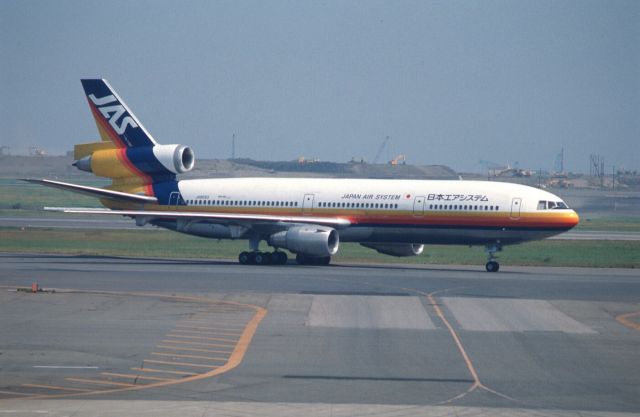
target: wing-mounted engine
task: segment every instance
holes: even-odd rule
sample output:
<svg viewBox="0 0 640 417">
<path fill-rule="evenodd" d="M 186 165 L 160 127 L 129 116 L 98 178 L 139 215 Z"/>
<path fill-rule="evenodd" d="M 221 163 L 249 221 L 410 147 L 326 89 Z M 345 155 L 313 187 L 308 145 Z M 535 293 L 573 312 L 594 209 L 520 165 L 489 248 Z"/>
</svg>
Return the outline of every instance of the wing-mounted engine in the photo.
<svg viewBox="0 0 640 417">
<path fill-rule="evenodd" d="M 327 257 L 337 253 L 339 245 L 339 236 L 336 230 L 328 227 L 311 225 L 295 226 L 285 231 L 276 233 L 270 236 L 269 243 L 272 246 L 287 249 L 295 253 L 313 257 Z"/>
<path fill-rule="evenodd" d="M 362 246 L 373 249 L 380 253 L 393 256 L 400 257 L 417 256 L 423 253 L 424 248 L 424 244 L 413 244 L 391 243 L 361 243 Z"/>
<path fill-rule="evenodd" d="M 120 178 L 133 177 L 142 174 L 153 176 L 172 175 L 188 172 L 194 167 L 195 159 L 193 150 L 188 146 L 176 144 L 120 148 L 113 146 L 105 146 L 105 141 L 94 144 L 77 145 L 75 152 L 77 161 L 73 164 L 79 169 L 100 176 L 110 178 Z"/>
</svg>

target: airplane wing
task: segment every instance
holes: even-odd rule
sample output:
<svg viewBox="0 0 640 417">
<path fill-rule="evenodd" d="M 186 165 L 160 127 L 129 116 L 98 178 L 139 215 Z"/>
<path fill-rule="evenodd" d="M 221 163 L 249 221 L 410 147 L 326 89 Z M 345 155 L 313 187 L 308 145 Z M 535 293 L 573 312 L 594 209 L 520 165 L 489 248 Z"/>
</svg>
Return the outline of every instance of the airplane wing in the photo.
<svg viewBox="0 0 640 417">
<path fill-rule="evenodd" d="M 339 228 L 348 227 L 352 223 L 346 219 L 334 217 L 294 216 L 285 216 L 258 214 L 248 214 L 178 211 L 174 210 L 118 210 L 91 208 L 54 207 L 45 207 L 44 210 L 80 214 L 95 214 L 124 216 L 134 218 L 139 226 L 158 220 L 176 220 L 180 219 L 192 222 L 199 222 L 241 226 L 246 229 L 262 226 L 271 229 L 285 229 L 294 224 L 311 224 Z M 24 181 L 70 191 L 95 197 L 142 204 L 157 203 L 156 197 L 140 195 L 100 188 L 44 179 L 24 179 Z"/>
<path fill-rule="evenodd" d="M 94 187 L 80 185 L 44 179 L 23 179 L 23 181 L 61 189 L 95 197 L 128 202 L 148 204 L 149 203 L 157 203 L 157 198 L 155 197 L 140 195 L 117 191 Z"/>
<path fill-rule="evenodd" d="M 206 213 L 198 212 L 174 211 L 130 210 L 93 209 L 83 208 L 57 207 L 44 207 L 48 211 L 57 211 L 66 213 L 85 214 L 120 215 L 135 218 L 139 224 L 144 224 L 154 220 L 175 220 L 179 219 L 224 224 L 232 224 L 248 226 L 258 223 L 275 225 L 306 224 L 310 224 L 342 228 L 349 226 L 352 223 L 347 219 L 335 217 L 291 216 L 287 216 L 252 214 L 219 213 L 211 212 Z"/>
</svg>

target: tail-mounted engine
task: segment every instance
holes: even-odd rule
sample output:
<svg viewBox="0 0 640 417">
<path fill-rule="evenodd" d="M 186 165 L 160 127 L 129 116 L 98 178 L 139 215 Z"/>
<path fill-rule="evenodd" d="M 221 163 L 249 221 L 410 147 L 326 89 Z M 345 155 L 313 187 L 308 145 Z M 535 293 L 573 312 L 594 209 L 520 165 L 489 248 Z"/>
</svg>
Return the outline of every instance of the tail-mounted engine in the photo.
<svg viewBox="0 0 640 417">
<path fill-rule="evenodd" d="M 173 175 L 188 172 L 193 168 L 195 161 L 194 152 L 189 146 L 175 144 L 121 148 L 112 147 L 109 142 L 101 142 L 94 144 L 76 145 L 75 154 L 77 160 L 74 164 L 78 169 L 92 173 L 98 176 L 113 178 L 123 178 L 144 175 L 154 176 Z"/>
</svg>

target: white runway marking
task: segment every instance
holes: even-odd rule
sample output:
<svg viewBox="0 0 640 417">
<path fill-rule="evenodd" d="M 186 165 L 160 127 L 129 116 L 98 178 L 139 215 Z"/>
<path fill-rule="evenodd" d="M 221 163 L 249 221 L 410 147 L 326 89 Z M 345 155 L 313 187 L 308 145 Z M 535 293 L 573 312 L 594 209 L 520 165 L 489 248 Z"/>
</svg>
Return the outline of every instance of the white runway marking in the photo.
<svg viewBox="0 0 640 417">
<path fill-rule="evenodd" d="M 308 316 L 307 325 L 315 327 L 376 329 L 407 329 L 432 330 L 436 328 L 418 297 L 394 296 L 358 296 L 336 295 L 315 295 Z"/>
<path fill-rule="evenodd" d="M 452 312 L 455 318 L 464 330 L 477 331 L 512 332 L 537 331 L 558 331 L 566 333 L 583 334 L 592 334 L 597 333 L 589 327 L 575 320 L 558 310 L 548 302 L 543 300 L 504 299 L 480 298 L 456 298 L 450 297 L 442 299 L 447 308 Z"/>
<path fill-rule="evenodd" d="M 99 367 L 95 366 L 63 366 L 45 365 L 42 365 L 38 366 L 33 366 L 33 368 L 38 368 L 57 369 L 99 369 Z"/>
</svg>

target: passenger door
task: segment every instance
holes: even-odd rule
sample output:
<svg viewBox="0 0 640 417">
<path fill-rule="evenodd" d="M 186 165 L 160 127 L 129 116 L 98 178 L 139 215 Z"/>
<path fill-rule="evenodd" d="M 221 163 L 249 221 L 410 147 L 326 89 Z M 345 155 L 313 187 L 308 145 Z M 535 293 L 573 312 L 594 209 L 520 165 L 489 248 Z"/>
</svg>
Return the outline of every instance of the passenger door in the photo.
<svg viewBox="0 0 640 417">
<path fill-rule="evenodd" d="M 413 209 L 413 215 L 417 217 L 422 217 L 424 214 L 425 197 L 423 196 L 416 196 L 414 200 Z"/>
<path fill-rule="evenodd" d="M 312 214 L 313 210 L 314 198 L 314 194 L 305 194 L 303 201 L 302 212 L 303 215 L 307 215 Z"/>
<path fill-rule="evenodd" d="M 179 205 L 183 202 L 180 192 L 171 192 L 169 200 L 169 204 L 170 208 L 177 210 Z"/>
<path fill-rule="evenodd" d="M 510 217 L 513 219 L 518 219 L 520 218 L 521 206 L 522 199 L 518 197 L 512 198 L 511 213 Z"/>
</svg>

